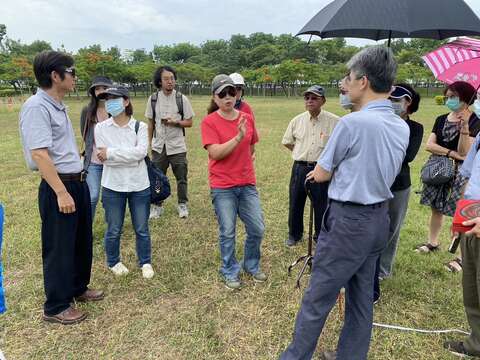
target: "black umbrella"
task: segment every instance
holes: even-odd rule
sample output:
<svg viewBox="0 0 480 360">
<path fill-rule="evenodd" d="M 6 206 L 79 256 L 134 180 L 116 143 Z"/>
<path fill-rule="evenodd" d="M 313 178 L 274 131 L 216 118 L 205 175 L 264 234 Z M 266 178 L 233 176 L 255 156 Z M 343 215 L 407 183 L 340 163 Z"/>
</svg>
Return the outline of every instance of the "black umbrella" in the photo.
<svg viewBox="0 0 480 360">
<path fill-rule="evenodd" d="M 308 34 L 317 35 L 323 38 L 342 37 L 365 38 L 374 40 L 387 39 L 396 38 L 419 38 L 442 39 L 458 36 L 475 35 L 480 35 L 480 19 L 463 0 L 334 0 L 314 16 L 300 31 L 297 35 Z"/>
</svg>

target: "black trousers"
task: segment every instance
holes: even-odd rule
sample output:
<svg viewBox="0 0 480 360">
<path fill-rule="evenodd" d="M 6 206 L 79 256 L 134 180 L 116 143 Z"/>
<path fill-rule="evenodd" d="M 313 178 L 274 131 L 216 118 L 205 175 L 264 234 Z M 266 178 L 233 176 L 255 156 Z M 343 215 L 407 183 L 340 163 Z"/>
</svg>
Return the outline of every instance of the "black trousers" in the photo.
<svg viewBox="0 0 480 360">
<path fill-rule="evenodd" d="M 68 308 L 74 297 L 80 295 L 86 291 L 90 280 L 92 261 L 92 219 L 89 190 L 86 182 L 74 181 L 68 181 L 64 182 L 66 189 L 74 200 L 76 209 L 75 213 L 67 214 L 59 212 L 56 194 L 46 181 L 42 180 L 39 189 L 39 208 L 42 225 L 41 233 L 42 241 L 42 252 L 44 283 L 46 298 L 44 309 L 45 315 L 55 315 Z"/>
<path fill-rule="evenodd" d="M 289 209 L 289 216 L 288 220 L 289 230 L 289 237 L 298 242 L 303 237 L 304 227 L 303 221 L 304 219 L 304 211 L 307 195 L 304 185 L 307 174 L 314 169 L 314 165 L 302 164 L 298 162 L 293 163 L 290 184 Z M 309 183 L 311 191 L 314 209 L 315 230 L 314 239 L 317 239 L 321 229 L 322 219 L 328 204 L 328 183 Z"/>
</svg>

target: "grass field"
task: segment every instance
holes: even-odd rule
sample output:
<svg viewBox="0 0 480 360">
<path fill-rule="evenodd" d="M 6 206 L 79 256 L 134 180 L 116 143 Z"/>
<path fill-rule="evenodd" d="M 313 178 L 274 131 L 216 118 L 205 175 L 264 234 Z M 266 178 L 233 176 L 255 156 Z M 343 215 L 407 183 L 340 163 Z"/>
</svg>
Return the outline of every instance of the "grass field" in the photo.
<svg viewBox="0 0 480 360">
<path fill-rule="evenodd" d="M 289 153 L 280 143 L 289 120 L 303 110 L 303 98 L 248 98 L 255 111 L 261 140 L 257 146 L 256 164 L 258 187 L 265 217 L 266 231 L 263 246 L 263 268 L 270 277 L 267 283 L 258 285 L 245 277 L 242 291 L 234 292 L 225 289 L 218 276 L 219 258 L 216 221 L 211 204 L 207 179 L 207 154 L 201 145 L 199 125 L 209 101 L 208 97 L 195 97 L 192 101 L 196 115 L 193 128 L 187 131 L 189 170 L 190 217 L 185 220 L 179 219 L 176 212 L 176 194 L 167 201 L 165 215 L 151 223 L 153 262 L 157 276 L 145 282 L 136 266 L 133 231 L 128 218 L 122 240 L 122 261 L 133 271 L 122 279 L 114 278 L 105 265 L 102 238 L 104 230 L 103 209 L 99 205 L 94 229 L 94 260 L 91 287 L 105 289 L 106 299 L 99 303 L 80 306 L 89 313 L 88 319 L 79 325 L 65 326 L 44 323 L 41 319 L 44 298 L 40 242 L 40 227 L 37 203 L 38 174 L 29 172 L 24 164 L 18 131 L 18 108 L 11 111 L 0 107 L 1 140 L 0 145 L 0 200 L 6 207 L 6 218 L 3 255 L 8 312 L 0 318 L 0 348 L 8 359 L 216 359 L 276 359 L 290 341 L 294 322 L 303 291 L 294 289 L 295 277 L 287 277 L 287 265 L 307 250 L 304 244 L 292 250 L 283 245 L 287 235 L 288 185 L 292 160 Z M 412 191 L 406 222 L 402 231 L 394 278 L 382 282 L 382 299 L 375 309 L 375 322 L 430 329 L 468 328 L 462 305 L 460 275 L 446 272 L 442 264 L 450 258 L 445 250 L 436 255 L 422 256 L 412 252 L 413 247 L 427 238 L 429 210 L 419 204 L 419 196 Z M 442 349 L 442 343 L 448 336 L 458 338 L 462 335 L 429 335 L 374 328 L 369 359 L 452 359 L 451 355 Z M 335 348 L 342 321 L 337 306 L 327 322 L 318 346 L 319 350 Z M 446 110 L 428 99 L 421 102 L 421 110 L 413 117 L 423 123 L 428 135 L 436 116 Z M 427 156 L 423 147 L 412 166 L 413 190 L 419 190 L 419 171 Z M 72 99 L 68 102 L 70 116 L 78 133 L 79 114 L 83 103 Z M 146 99 L 134 99 L 134 112 L 142 121 Z M 330 98 L 325 108 L 339 114 L 346 113 L 337 106 L 337 98 Z M 447 248 L 449 220 L 442 233 L 443 249 Z M 243 228 L 239 227 L 239 245 L 243 244 Z"/>
</svg>

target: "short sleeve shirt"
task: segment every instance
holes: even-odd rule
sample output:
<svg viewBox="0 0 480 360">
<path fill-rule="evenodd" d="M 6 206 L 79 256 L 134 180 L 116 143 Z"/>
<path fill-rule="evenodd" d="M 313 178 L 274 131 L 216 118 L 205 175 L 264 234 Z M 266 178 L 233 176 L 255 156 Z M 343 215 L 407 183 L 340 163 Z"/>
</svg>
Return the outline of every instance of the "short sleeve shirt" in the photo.
<svg viewBox="0 0 480 360">
<path fill-rule="evenodd" d="M 297 116 L 290 121 L 282 140 L 282 145 L 294 145 L 292 156 L 293 160 L 298 161 L 305 161 L 312 162 L 317 161 L 319 157 L 326 145 L 330 136 L 339 120 L 338 116 L 323 109 L 318 116 L 314 117 L 307 111 Z"/>
<path fill-rule="evenodd" d="M 211 188 L 229 188 L 239 186 L 252 185 L 256 185 L 255 171 L 250 146 L 258 142 L 258 135 L 253 118 L 248 114 L 240 112 L 238 117 L 234 120 L 227 120 L 220 116 L 217 111 L 205 116 L 201 124 L 202 143 L 204 147 L 214 144 L 222 144 L 230 140 L 238 134 L 238 124 L 241 116 L 245 116 L 247 129 L 246 134 L 242 140 L 228 156 L 221 160 L 216 160 L 209 158 L 208 166 L 209 170 L 209 182 Z"/>
<path fill-rule="evenodd" d="M 448 141 L 444 140 L 443 129 L 447 120 L 448 114 L 444 114 L 437 117 L 431 132 L 436 134 L 437 144 L 450 150 L 457 151 L 460 134 L 459 132 L 452 140 Z M 470 117 L 469 121 L 469 125 L 470 137 L 476 137 L 480 130 L 480 119 L 473 113 Z"/>
<path fill-rule="evenodd" d="M 32 170 L 38 170 L 36 163 L 32 160 L 31 151 L 45 148 L 53 162 L 58 173 L 70 174 L 82 172 L 83 167 L 80 158 L 72 125 L 67 113 L 67 109 L 65 105 L 56 101 L 42 89 L 38 89 L 36 94 L 30 97 L 23 105 L 20 112 L 19 121 L 20 133 L 24 152 L 24 156 L 28 166 Z"/>
<path fill-rule="evenodd" d="M 166 96 L 163 91 L 158 91 L 158 96 L 155 108 L 156 115 L 155 124 L 155 135 L 152 139 L 152 149 L 160 154 L 163 150 L 164 145 L 165 146 L 167 155 L 171 155 L 186 152 L 187 150 L 183 129 L 180 127 L 166 126 L 161 121 L 162 118 L 171 118 L 174 120 L 181 120 L 181 116 L 176 101 L 176 90 L 173 90 L 171 94 Z M 182 95 L 184 119 L 190 119 L 195 115 L 190 102 L 186 96 Z M 153 118 L 153 113 L 151 103 L 151 95 L 147 101 L 145 114 L 146 118 L 151 119 Z"/>
<path fill-rule="evenodd" d="M 465 199 L 480 200 L 480 150 L 480 135 L 477 136 L 469 151 L 465 160 L 461 166 L 460 170 L 460 174 L 465 177 L 469 179 L 464 195 Z"/>
<path fill-rule="evenodd" d="M 253 111 L 251 107 L 246 101 L 242 100 L 238 109 L 238 110 L 251 115 L 254 121 L 255 121 L 255 117 Z"/>
<path fill-rule="evenodd" d="M 360 110 L 342 117 L 333 132 L 323 152 L 318 161 L 318 165 L 327 171 L 332 173 L 328 194 L 330 199 L 345 202 L 352 202 L 366 205 L 382 202 L 393 197 L 390 188 L 399 172 L 405 155 L 409 140 L 409 128 L 405 121 L 394 113 L 390 100 L 377 100 L 369 103 Z"/>
</svg>

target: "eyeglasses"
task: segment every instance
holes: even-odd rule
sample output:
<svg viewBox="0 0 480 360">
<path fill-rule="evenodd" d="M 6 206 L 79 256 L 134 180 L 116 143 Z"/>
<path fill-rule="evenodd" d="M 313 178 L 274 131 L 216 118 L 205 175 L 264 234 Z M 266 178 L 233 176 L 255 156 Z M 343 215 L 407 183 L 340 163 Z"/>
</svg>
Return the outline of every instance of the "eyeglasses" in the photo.
<svg viewBox="0 0 480 360">
<path fill-rule="evenodd" d="M 237 92 L 235 88 L 231 87 L 227 87 L 227 88 L 222 90 L 221 92 L 217 94 L 220 99 L 226 98 L 227 94 L 232 97 L 235 97 Z"/>
<path fill-rule="evenodd" d="M 71 67 L 67 68 L 63 71 L 67 73 L 68 73 L 73 77 L 75 78 L 76 74 L 76 69 L 74 67 Z"/>
<path fill-rule="evenodd" d="M 310 95 L 305 95 L 304 97 L 305 101 L 313 100 L 314 101 L 318 101 L 320 98 L 321 97 Z"/>
</svg>

